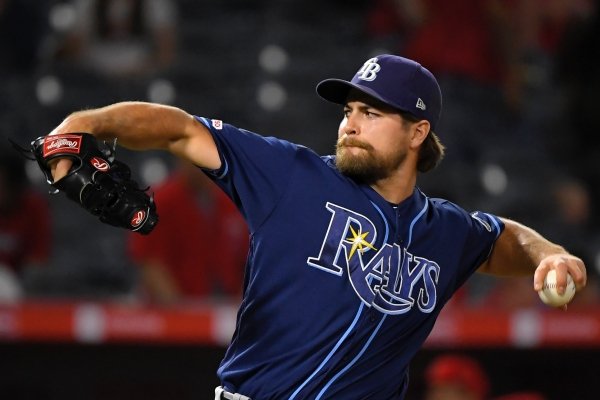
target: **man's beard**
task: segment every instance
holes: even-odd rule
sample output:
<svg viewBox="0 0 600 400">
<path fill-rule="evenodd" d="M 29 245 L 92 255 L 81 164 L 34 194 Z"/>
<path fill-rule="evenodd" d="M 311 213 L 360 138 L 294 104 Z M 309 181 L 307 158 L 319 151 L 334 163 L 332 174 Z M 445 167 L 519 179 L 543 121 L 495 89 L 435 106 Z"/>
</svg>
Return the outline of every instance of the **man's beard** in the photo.
<svg viewBox="0 0 600 400">
<path fill-rule="evenodd" d="M 345 138 L 337 142 L 336 147 L 336 166 L 341 173 L 360 183 L 367 184 L 372 184 L 380 180 L 388 177 L 404 162 L 406 155 L 406 151 L 399 151 L 395 154 L 385 157 L 381 156 L 377 157 L 373 148 L 370 144 L 359 141 L 353 138 Z M 358 154 L 351 154 L 348 148 L 349 146 L 364 149 Z"/>
</svg>

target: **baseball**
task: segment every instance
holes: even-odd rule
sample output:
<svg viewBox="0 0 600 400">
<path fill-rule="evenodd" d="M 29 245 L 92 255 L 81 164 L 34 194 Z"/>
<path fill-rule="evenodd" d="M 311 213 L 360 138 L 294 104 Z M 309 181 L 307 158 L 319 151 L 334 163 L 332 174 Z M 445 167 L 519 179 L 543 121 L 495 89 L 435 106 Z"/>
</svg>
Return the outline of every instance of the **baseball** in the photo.
<svg viewBox="0 0 600 400">
<path fill-rule="evenodd" d="M 542 289 L 538 292 L 540 299 L 546 304 L 555 307 L 560 307 L 570 302 L 574 296 L 576 291 L 576 286 L 571 276 L 567 273 L 567 285 L 564 293 L 561 295 L 557 292 L 556 271 L 551 269 L 546 276 Z"/>
</svg>

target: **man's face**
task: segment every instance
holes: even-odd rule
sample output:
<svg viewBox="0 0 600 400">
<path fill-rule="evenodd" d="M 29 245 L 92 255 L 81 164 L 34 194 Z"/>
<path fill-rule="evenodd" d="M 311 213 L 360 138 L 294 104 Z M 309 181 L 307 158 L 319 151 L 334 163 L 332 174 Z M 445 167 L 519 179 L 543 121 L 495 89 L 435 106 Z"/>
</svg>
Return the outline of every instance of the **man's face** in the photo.
<svg viewBox="0 0 600 400">
<path fill-rule="evenodd" d="M 369 104 L 357 99 L 349 100 L 344 109 L 344 117 L 340 123 L 336 148 L 336 163 L 338 170 L 344 174 L 362 183 L 371 184 L 379 180 L 387 178 L 402 165 L 408 152 L 409 140 L 408 128 L 401 115 L 388 107 Z"/>
</svg>

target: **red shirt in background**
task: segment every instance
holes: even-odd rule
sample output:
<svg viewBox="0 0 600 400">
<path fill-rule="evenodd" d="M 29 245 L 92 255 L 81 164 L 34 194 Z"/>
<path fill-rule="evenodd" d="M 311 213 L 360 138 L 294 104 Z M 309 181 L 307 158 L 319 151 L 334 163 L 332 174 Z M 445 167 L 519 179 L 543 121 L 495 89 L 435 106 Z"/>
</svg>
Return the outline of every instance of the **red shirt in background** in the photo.
<svg viewBox="0 0 600 400">
<path fill-rule="evenodd" d="M 403 33 L 404 41 L 399 46 L 401 55 L 416 60 L 437 75 L 452 74 L 486 82 L 496 82 L 504 72 L 505 62 L 499 48 L 502 44 L 498 42 L 497 34 L 490 17 L 490 2 L 486 0 L 421 0 L 425 19 L 415 26 L 409 26 L 393 1 L 381 0 L 373 9 L 368 20 L 368 29 L 374 35 L 385 35 L 394 31 Z M 501 2 L 506 5 L 511 2 Z"/>
<path fill-rule="evenodd" d="M 183 297 L 206 297 L 216 291 L 221 294 L 235 296 L 241 293 L 243 278 L 243 271 L 248 250 L 248 233 L 246 224 L 238 210 L 227 196 L 213 183 L 208 180 L 201 195 L 191 187 L 183 174 L 177 172 L 161 186 L 156 189 L 155 196 L 159 218 L 159 222 L 151 234 L 145 236 L 134 233 L 130 235 L 129 250 L 133 261 L 139 264 L 150 261 L 161 263 L 170 273 L 178 285 Z"/>
<path fill-rule="evenodd" d="M 35 191 L 24 191 L 20 199 L 16 200 L 19 206 L 4 213 L 0 213 L 0 265 L 4 265 L 17 272 L 23 266 L 29 264 L 42 264 L 48 261 L 50 250 L 50 223 L 49 208 L 45 199 Z"/>
</svg>

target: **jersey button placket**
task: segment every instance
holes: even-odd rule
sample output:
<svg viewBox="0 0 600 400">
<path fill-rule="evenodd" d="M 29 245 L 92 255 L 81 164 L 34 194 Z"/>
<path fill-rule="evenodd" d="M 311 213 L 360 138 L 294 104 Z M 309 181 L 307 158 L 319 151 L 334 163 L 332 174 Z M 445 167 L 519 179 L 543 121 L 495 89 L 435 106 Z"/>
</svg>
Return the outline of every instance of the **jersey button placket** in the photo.
<svg viewBox="0 0 600 400">
<path fill-rule="evenodd" d="M 395 227 L 396 231 L 396 235 L 397 241 L 401 248 L 404 248 L 404 241 L 402 237 L 402 234 L 400 230 L 401 224 L 401 218 L 400 213 L 396 207 L 395 211 L 396 217 L 396 225 Z"/>
</svg>

